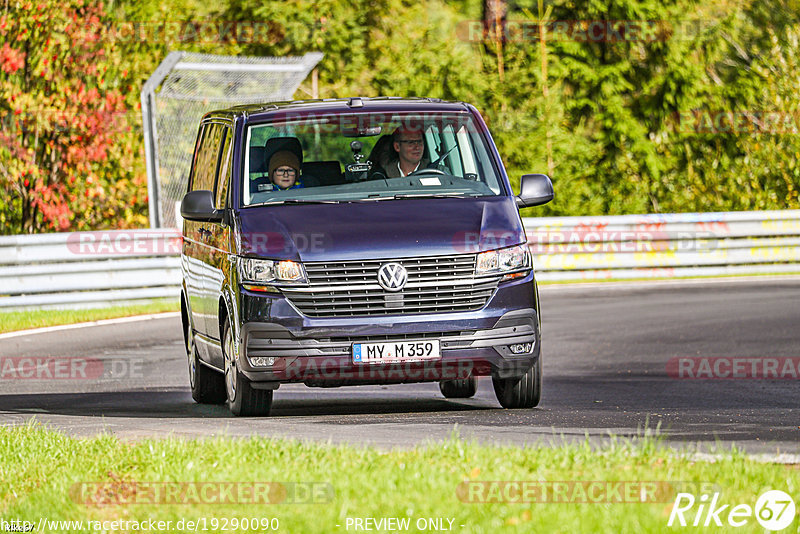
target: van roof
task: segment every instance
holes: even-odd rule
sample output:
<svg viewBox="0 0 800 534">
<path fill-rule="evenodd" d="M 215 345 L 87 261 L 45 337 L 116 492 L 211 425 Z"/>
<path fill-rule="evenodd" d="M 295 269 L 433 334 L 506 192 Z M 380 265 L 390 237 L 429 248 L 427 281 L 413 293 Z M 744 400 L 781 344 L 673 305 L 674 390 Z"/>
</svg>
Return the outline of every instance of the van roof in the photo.
<svg viewBox="0 0 800 534">
<path fill-rule="evenodd" d="M 384 112 L 469 112 L 469 107 L 465 102 L 449 101 L 435 98 L 373 97 L 352 97 L 348 98 L 301 100 L 286 101 L 241 105 L 221 110 L 212 111 L 204 115 L 204 119 L 212 117 L 223 117 L 232 119 L 243 116 L 250 120 L 257 121 L 266 120 L 275 115 L 280 116 L 290 112 L 301 112 L 349 113 L 361 111 Z"/>
</svg>

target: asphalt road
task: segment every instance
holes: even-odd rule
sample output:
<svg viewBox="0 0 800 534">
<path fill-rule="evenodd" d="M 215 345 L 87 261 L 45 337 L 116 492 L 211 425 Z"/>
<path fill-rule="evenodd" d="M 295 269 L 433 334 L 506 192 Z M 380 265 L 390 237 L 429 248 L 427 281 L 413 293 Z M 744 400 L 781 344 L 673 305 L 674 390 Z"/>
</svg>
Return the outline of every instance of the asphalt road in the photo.
<svg viewBox="0 0 800 534">
<path fill-rule="evenodd" d="M 733 442 L 751 452 L 800 453 L 800 381 L 793 379 L 684 379 L 668 376 L 668 361 L 679 357 L 800 358 L 800 277 L 724 281 L 543 286 L 541 293 L 543 316 L 544 393 L 540 408 L 506 411 L 496 402 L 489 379 L 481 379 L 475 399 L 453 401 L 442 398 L 436 384 L 423 384 L 317 389 L 298 385 L 282 386 L 275 394 L 272 417 L 234 419 L 224 407 L 196 405 L 190 396 L 178 316 L 0 339 L 0 424 L 16 426 L 33 418 L 73 435 L 94 435 L 105 431 L 127 439 L 168 436 L 259 435 L 378 445 L 384 447 L 409 446 L 459 435 L 483 442 L 508 443 L 559 443 L 565 440 L 605 441 L 610 434 L 632 437 L 657 431 L 671 444 L 707 450 Z M 88 370 L 86 379 L 26 378 L 12 375 L 7 362 L 19 357 L 39 358 L 47 356 L 103 359 L 102 366 Z"/>
</svg>

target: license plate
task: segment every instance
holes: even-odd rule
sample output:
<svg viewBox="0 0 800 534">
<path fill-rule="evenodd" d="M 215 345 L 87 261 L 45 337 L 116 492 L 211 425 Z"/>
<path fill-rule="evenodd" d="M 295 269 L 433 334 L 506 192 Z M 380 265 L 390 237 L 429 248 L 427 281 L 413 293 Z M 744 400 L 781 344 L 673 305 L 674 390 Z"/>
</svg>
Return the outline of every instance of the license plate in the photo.
<svg viewBox="0 0 800 534">
<path fill-rule="evenodd" d="M 441 359 L 439 340 L 427 340 L 423 341 L 416 341 L 352 344 L 352 355 L 354 363 L 384 363 Z"/>
</svg>

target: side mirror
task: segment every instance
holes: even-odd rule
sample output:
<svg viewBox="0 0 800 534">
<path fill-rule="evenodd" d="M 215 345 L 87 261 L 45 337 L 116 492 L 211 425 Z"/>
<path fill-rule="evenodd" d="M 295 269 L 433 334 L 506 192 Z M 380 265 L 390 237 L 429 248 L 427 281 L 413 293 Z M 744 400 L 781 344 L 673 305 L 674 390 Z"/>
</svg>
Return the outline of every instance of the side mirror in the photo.
<svg viewBox="0 0 800 534">
<path fill-rule="evenodd" d="M 211 191 L 205 190 L 198 190 L 187 193 L 184 197 L 181 203 L 181 217 L 186 220 L 201 222 L 221 222 L 223 219 L 224 210 L 219 210 L 215 209 L 213 195 Z"/>
<path fill-rule="evenodd" d="M 521 177 L 521 192 L 516 198 L 516 203 L 518 208 L 532 207 L 542 205 L 551 201 L 554 197 L 554 192 L 552 183 L 549 177 L 543 174 L 526 174 Z"/>
</svg>

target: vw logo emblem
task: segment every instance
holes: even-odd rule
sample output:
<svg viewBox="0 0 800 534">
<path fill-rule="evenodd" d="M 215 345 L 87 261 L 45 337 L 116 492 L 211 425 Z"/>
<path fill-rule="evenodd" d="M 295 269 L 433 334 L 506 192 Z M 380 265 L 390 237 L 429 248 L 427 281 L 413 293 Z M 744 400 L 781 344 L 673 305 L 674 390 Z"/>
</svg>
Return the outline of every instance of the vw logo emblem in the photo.
<svg viewBox="0 0 800 534">
<path fill-rule="evenodd" d="M 388 263 L 381 266 L 378 271 L 378 282 L 382 288 L 388 291 L 393 291 L 393 292 L 402 290 L 408 280 L 408 274 L 406 269 L 400 263 Z"/>
</svg>

